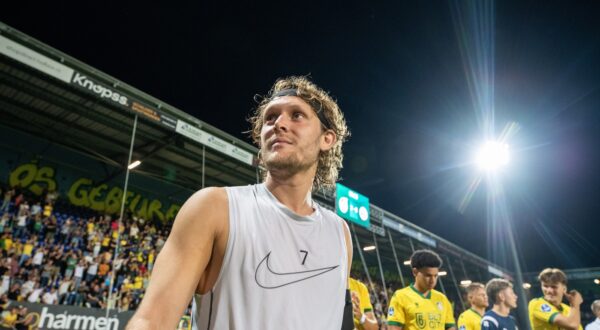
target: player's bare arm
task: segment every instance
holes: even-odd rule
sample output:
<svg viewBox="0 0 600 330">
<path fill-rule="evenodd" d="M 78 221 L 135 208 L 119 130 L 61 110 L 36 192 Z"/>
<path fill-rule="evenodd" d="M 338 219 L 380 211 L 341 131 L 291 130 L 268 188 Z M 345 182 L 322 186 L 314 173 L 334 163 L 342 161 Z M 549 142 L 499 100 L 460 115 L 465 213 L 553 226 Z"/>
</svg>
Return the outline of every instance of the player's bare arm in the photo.
<svg viewBox="0 0 600 330">
<path fill-rule="evenodd" d="M 555 318 L 553 323 L 563 328 L 571 330 L 576 330 L 579 328 L 581 320 L 580 310 L 580 306 L 583 301 L 582 297 L 580 293 L 574 290 L 573 290 L 565 295 L 569 302 L 571 308 L 568 317 L 561 314 L 558 314 Z"/>
<path fill-rule="evenodd" d="M 360 329 L 369 330 L 375 330 L 379 329 L 377 321 L 375 316 L 372 311 L 366 312 L 363 313 L 360 308 L 360 299 L 358 295 L 354 292 L 352 292 L 353 315 L 355 319 L 362 321 Z M 364 320 L 362 319 L 364 314 Z"/>
<path fill-rule="evenodd" d="M 348 226 L 346 222 L 342 222 L 342 224 L 344 231 L 346 247 L 348 259 L 347 270 L 347 278 L 350 278 L 350 271 L 352 263 L 353 253 L 353 248 L 351 236 Z"/>
<path fill-rule="evenodd" d="M 146 329 L 174 329 L 195 292 L 205 292 L 213 286 L 220 270 L 229 231 L 227 194 L 224 188 L 208 188 L 198 192 L 188 199 L 179 211 L 170 234 L 162 250 L 158 256 L 153 270 L 151 280 L 142 303 L 128 325 L 127 330 Z"/>
</svg>

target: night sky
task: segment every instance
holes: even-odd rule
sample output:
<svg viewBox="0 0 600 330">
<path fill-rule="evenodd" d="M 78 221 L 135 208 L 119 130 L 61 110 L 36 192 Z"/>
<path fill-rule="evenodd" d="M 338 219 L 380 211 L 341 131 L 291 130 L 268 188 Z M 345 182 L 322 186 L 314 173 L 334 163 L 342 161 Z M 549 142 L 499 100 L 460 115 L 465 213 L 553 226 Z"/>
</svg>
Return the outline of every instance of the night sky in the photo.
<svg viewBox="0 0 600 330">
<path fill-rule="evenodd" d="M 492 131 L 497 137 L 510 122 L 519 129 L 510 137 L 511 163 L 500 173 L 506 209 L 513 222 L 525 272 L 549 266 L 572 268 L 600 266 L 600 173 L 600 20 L 600 9 L 593 2 L 549 1 L 454 1 L 377 1 L 312 3 L 298 1 L 235 4 L 215 1 L 202 4 L 152 6 L 94 2 L 78 5 L 11 3 L 0 12 L 1 21 L 39 40 L 235 136 L 249 142 L 247 116 L 254 106 L 253 94 L 266 92 L 278 76 L 311 74 L 312 79 L 338 99 L 353 135 L 346 145 L 342 183 L 370 197 L 371 202 L 477 254 L 512 269 L 501 252 L 504 239 L 493 231 L 486 207 L 486 185 L 482 182 L 465 205 L 468 187 L 477 172 L 470 162 L 474 148 Z M 489 130 L 482 129 L 482 119 L 492 111 L 496 114 Z"/>
</svg>

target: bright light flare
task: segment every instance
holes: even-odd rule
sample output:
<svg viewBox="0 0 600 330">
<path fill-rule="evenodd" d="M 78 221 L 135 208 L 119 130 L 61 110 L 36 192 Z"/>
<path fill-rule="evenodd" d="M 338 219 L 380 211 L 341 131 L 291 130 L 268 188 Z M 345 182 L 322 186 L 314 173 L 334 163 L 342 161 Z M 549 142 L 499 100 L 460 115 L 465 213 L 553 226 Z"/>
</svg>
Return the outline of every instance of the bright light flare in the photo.
<svg viewBox="0 0 600 330">
<path fill-rule="evenodd" d="M 460 284 L 462 287 L 466 287 L 470 285 L 471 283 L 472 285 L 472 281 L 470 280 L 462 280 L 461 279 Z"/>
<path fill-rule="evenodd" d="M 438 274 L 438 276 L 446 276 L 447 274 L 447 272 L 445 271 L 439 271 Z"/>
<path fill-rule="evenodd" d="M 483 145 L 477 153 L 475 161 L 480 168 L 486 170 L 494 170 L 499 168 L 508 164 L 509 160 L 509 148 L 508 144 L 499 142 L 492 141 L 488 141 Z"/>
<path fill-rule="evenodd" d="M 407 260 L 403 262 L 404 265 L 409 266 L 411 265 L 411 261 L 409 260 Z"/>
<path fill-rule="evenodd" d="M 594 283 L 598 285 L 600 285 L 600 279 L 594 279 Z"/>
<path fill-rule="evenodd" d="M 363 247 L 363 251 L 372 251 L 376 249 L 376 247 L 374 245 L 371 245 Z"/>
<path fill-rule="evenodd" d="M 128 169 L 131 170 L 135 168 L 141 164 L 141 161 L 137 160 L 135 161 L 130 164 L 129 163 Z"/>
<path fill-rule="evenodd" d="M 531 284 L 529 283 L 523 283 L 523 288 L 527 290 L 531 288 Z"/>
</svg>

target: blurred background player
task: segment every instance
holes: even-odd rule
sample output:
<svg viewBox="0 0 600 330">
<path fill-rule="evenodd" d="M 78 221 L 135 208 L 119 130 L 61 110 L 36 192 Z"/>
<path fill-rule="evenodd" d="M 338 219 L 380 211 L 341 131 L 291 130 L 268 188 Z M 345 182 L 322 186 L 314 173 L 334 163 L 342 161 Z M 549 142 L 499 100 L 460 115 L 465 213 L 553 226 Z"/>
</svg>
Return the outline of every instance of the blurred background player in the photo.
<svg viewBox="0 0 600 330">
<path fill-rule="evenodd" d="M 582 296 L 576 291 L 567 292 L 567 279 L 566 274 L 559 269 L 553 268 L 546 268 L 539 274 L 538 278 L 541 284 L 543 297 L 532 299 L 529 304 L 529 317 L 532 330 L 551 330 L 566 329 L 573 330 L 582 329 L 581 325 L 580 306 L 583 301 Z M 570 306 L 561 302 L 565 296 L 569 302 Z"/>
<path fill-rule="evenodd" d="M 388 329 L 393 330 L 434 330 L 455 329 L 455 322 L 453 314 L 453 308 L 445 295 L 433 288 L 436 286 L 439 270 L 442 264 L 442 260 L 435 252 L 428 250 L 418 250 L 413 253 L 410 260 L 413 274 L 415 278 L 415 282 L 408 287 L 396 291 L 391 300 L 388 315 Z"/>
<path fill-rule="evenodd" d="M 485 313 L 482 319 L 481 330 L 517 330 L 515 318 L 509 315 L 511 310 L 517 308 L 517 296 L 514 291 L 512 285 L 509 281 L 502 279 L 491 279 L 486 285 L 487 296 L 492 300 L 493 308 Z"/>
<path fill-rule="evenodd" d="M 459 330 L 481 330 L 481 321 L 486 309 L 488 305 L 488 299 L 485 287 L 482 283 L 472 283 L 466 288 L 468 301 L 470 305 L 470 308 L 466 310 L 459 316 L 457 324 Z"/>
<path fill-rule="evenodd" d="M 600 330 L 600 300 L 595 300 L 591 305 L 591 309 L 595 317 L 596 317 L 594 321 L 588 324 L 585 328 L 585 330 Z"/>
<path fill-rule="evenodd" d="M 361 330 L 374 330 L 378 329 L 378 324 L 374 314 L 367 287 L 361 282 L 353 278 L 349 278 L 349 288 L 352 298 L 353 312 L 354 328 Z"/>
</svg>

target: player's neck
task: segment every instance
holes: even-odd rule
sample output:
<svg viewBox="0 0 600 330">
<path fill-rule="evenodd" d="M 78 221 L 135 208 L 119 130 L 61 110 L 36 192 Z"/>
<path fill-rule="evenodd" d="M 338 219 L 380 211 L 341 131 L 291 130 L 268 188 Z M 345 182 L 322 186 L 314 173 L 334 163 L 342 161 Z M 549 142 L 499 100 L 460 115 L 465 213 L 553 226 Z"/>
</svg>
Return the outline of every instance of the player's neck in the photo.
<svg viewBox="0 0 600 330">
<path fill-rule="evenodd" d="M 470 308 L 479 314 L 479 315 L 483 315 L 485 312 L 485 307 L 470 306 L 472 307 Z"/>
<path fill-rule="evenodd" d="M 497 314 L 501 316 L 506 317 L 510 314 L 510 307 L 502 303 L 500 304 L 494 304 L 492 310 Z"/>
<path fill-rule="evenodd" d="M 312 177 L 308 178 L 300 174 L 282 179 L 268 173 L 265 181 L 265 185 L 270 192 L 276 197 L 278 201 L 287 207 L 296 214 L 303 216 L 309 215 L 313 213 L 311 192 L 312 186 Z"/>
<path fill-rule="evenodd" d="M 418 291 L 424 296 L 428 296 L 427 295 L 431 290 L 429 288 L 425 287 L 420 287 L 416 281 L 413 285 L 414 288 Z"/>
<path fill-rule="evenodd" d="M 546 299 L 550 304 L 559 309 L 561 308 L 562 297 L 559 298 L 561 299 L 556 299 L 556 301 L 551 301 Z"/>
</svg>

